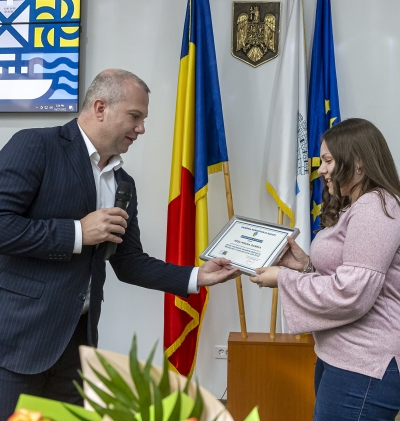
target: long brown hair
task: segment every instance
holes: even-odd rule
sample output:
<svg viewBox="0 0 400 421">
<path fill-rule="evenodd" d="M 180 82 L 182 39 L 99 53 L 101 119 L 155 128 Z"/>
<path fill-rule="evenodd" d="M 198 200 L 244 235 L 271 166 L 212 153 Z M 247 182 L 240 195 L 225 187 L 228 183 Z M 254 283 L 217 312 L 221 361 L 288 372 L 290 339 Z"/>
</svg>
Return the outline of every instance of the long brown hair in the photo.
<svg viewBox="0 0 400 421">
<path fill-rule="evenodd" d="M 359 197 L 368 192 L 375 191 L 379 194 L 384 212 L 389 217 L 386 207 L 384 192 L 390 194 L 400 206 L 400 181 L 394 161 L 387 144 L 381 132 L 369 121 L 358 118 L 352 118 L 339 123 L 323 134 L 322 138 L 335 161 L 335 166 L 331 176 L 331 180 L 333 188 L 333 195 L 329 194 L 328 188 L 325 183 L 322 195 L 323 202 L 322 207 L 321 223 L 322 227 L 330 227 L 337 223 L 340 211 L 351 204 L 348 197 L 341 197 L 340 187 L 347 185 L 352 181 L 356 170 L 356 160 L 360 160 L 362 168 L 362 178 L 356 185 L 352 187 L 351 192 L 360 189 Z"/>
</svg>

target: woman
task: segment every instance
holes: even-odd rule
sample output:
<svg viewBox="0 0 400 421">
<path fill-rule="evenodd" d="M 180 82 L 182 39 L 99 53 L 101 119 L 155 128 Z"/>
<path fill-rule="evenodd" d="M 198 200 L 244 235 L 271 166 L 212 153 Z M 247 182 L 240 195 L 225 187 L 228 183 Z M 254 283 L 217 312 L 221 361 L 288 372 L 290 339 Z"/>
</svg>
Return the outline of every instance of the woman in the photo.
<svg viewBox="0 0 400 421">
<path fill-rule="evenodd" d="M 321 221 L 322 228 L 313 241 L 309 258 L 292 239 L 288 239 L 290 248 L 279 263 L 284 267 L 257 268 L 257 275 L 249 279 L 261 287 L 279 287 L 282 304 L 289 327 L 293 333 L 312 332 L 315 340 L 315 350 L 318 357 L 315 375 L 316 404 L 313 421 L 368 420 L 394 420 L 400 408 L 400 297 L 400 182 L 393 159 L 383 136 L 373 124 L 363 119 L 350 119 L 336 125 L 325 133 L 321 145 L 321 165 L 318 172 L 325 180 Z"/>
</svg>

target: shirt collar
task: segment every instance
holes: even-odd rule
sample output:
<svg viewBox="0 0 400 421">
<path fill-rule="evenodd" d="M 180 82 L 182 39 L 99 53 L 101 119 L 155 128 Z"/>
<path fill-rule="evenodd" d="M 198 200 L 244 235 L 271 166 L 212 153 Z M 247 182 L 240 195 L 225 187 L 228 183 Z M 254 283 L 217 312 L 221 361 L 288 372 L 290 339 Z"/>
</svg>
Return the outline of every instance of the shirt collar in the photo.
<svg viewBox="0 0 400 421">
<path fill-rule="evenodd" d="M 83 138 L 88 151 L 88 154 L 91 160 L 97 165 L 100 159 L 100 155 L 98 153 L 96 149 L 86 134 L 78 123 L 77 123 L 80 131 Z M 112 168 L 115 172 L 122 167 L 124 162 L 120 154 L 111 157 L 108 162 L 106 167 L 102 171 L 106 171 Z"/>
</svg>

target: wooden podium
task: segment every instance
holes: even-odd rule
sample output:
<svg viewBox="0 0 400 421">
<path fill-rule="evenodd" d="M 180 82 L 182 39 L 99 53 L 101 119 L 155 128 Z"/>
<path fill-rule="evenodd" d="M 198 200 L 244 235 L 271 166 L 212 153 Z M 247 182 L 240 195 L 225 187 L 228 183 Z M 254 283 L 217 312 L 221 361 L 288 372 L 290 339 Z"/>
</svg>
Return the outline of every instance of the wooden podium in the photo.
<svg viewBox="0 0 400 421">
<path fill-rule="evenodd" d="M 248 333 L 248 338 L 243 338 L 240 332 L 231 332 L 228 341 L 228 370 L 227 393 L 227 408 L 235 421 L 243 421 L 254 407 L 258 406 L 261 421 L 312 421 L 315 400 L 313 383 L 316 358 L 314 351 L 314 341 L 311 335 L 303 335 L 297 340 L 293 334 L 276 334 L 272 340 L 269 333 Z"/>
</svg>

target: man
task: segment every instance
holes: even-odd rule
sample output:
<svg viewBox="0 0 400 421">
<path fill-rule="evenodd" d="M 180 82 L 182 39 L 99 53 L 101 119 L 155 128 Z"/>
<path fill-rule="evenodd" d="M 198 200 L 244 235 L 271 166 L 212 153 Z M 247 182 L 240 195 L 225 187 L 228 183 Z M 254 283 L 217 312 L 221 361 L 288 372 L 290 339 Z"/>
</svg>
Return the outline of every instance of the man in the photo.
<svg viewBox="0 0 400 421">
<path fill-rule="evenodd" d="M 239 272 L 224 259 L 207 262 L 199 269 L 175 266 L 150 257 L 142 251 L 137 216 L 137 201 L 134 181 L 122 168 L 121 156 L 144 130 L 144 122 L 148 112 L 149 89 L 145 83 L 130 72 L 113 69 L 101 72 L 89 87 L 79 118 L 61 127 L 23 130 L 14 135 L 0 153 L 0 421 L 5 420 L 12 413 L 20 393 L 26 393 L 78 404 L 82 402 L 71 380 L 78 380 L 77 369 L 79 365 L 78 345 L 83 344 L 97 345 L 97 330 L 105 277 L 104 253 L 107 241 L 118 244 L 116 252 L 109 260 L 120 281 L 183 296 L 196 291 L 199 286 L 210 285 L 236 277 Z M 130 182 L 133 187 L 133 195 L 127 211 L 113 207 L 116 187 L 120 181 Z"/>
</svg>

